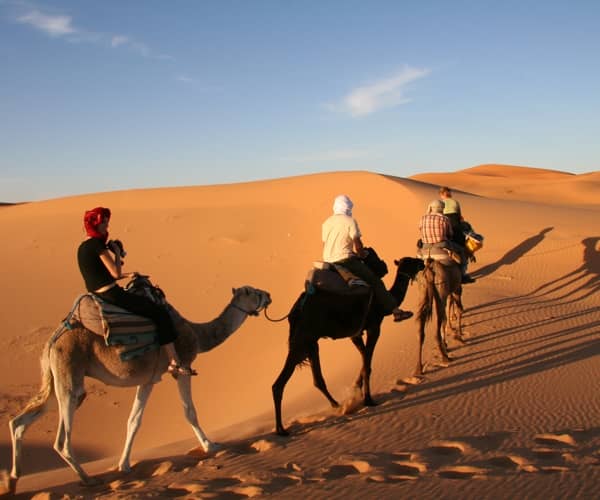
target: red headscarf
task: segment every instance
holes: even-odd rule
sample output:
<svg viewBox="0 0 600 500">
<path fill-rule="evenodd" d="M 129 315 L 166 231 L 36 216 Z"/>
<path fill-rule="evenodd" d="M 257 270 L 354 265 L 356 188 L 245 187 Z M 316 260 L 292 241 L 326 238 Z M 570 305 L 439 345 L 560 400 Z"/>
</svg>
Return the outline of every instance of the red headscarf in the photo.
<svg viewBox="0 0 600 500">
<path fill-rule="evenodd" d="M 94 238 L 98 238 L 105 242 L 107 241 L 108 237 L 108 233 L 102 235 L 97 229 L 98 225 L 101 224 L 104 218 L 110 219 L 111 214 L 110 209 L 102 207 L 97 207 L 93 209 L 86 211 L 84 215 L 84 227 L 88 236 Z"/>
</svg>

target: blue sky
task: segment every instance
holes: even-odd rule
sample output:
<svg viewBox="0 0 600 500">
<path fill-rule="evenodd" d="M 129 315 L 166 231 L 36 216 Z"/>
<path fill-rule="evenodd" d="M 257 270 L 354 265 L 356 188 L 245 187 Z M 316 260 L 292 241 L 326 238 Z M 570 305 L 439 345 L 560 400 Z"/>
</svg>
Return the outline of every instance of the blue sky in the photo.
<svg viewBox="0 0 600 500">
<path fill-rule="evenodd" d="M 363 170 L 405 176 L 426 172 L 454 171 L 485 163 L 505 163 L 581 173 L 599 170 L 600 158 L 600 1 L 457 1 L 250 0 L 40 1 L 0 0 L 0 201 L 38 200 L 94 192 L 133 188 L 231 183 L 339 170 Z"/>
</svg>

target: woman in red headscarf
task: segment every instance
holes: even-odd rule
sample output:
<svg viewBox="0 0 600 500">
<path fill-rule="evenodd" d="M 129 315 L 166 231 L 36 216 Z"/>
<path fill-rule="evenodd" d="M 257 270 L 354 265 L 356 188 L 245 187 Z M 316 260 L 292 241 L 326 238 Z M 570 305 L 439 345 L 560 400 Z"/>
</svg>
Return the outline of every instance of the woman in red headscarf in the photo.
<svg viewBox="0 0 600 500">
<path fill-rule="evenodd" d="M 178 335 L 167 309 L 155 303 L 146 297 L 126 292 L 122 287 L 118 285 L 117 280 L 123 278 L 122 269 L 124 254 L 122 244 L 117 240 L 108 242 L 108 229 L 111 213 L 108 208 L 97 207 L 84 213 L 84 226 L 87 237 L 80 245 L 78 249 L 78 264 L 87 289 L 104 300 L 141 316 L 149 318 L 154 321 L 157 326 L 159 343 L 164 347 L 171 361 L 168 370 L 174 377 L 181 375 L 196 375 L 195 371 L 188 367 L 181 367 L 173 342 Z"/>
</svg>

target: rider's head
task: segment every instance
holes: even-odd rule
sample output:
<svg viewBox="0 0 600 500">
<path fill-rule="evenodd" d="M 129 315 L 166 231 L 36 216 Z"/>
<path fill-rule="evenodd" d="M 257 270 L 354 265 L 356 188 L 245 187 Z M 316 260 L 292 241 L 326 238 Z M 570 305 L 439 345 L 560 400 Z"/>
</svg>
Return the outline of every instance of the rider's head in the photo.
<svg viewBox="0 0 600 500">
<path fill-rule="evenodd" d="M 347 215 L 351 216 L 352 214 L 353 203 L 347 195 L 339 195 L 334 199 L 333 210 L 334 214 L 339 215 Z"/>
<path fill-rule="evenodd" d="M 94 238 L 100 238 L 106 240 L 108 235 L 107 229 L 108 221 L 110 220 L 111 214 L 110 209 L 102 207 L 96 207 L 96 208 L 86 211 L 83 219 L 85 231 L 88 236 Z"/>
</svg>

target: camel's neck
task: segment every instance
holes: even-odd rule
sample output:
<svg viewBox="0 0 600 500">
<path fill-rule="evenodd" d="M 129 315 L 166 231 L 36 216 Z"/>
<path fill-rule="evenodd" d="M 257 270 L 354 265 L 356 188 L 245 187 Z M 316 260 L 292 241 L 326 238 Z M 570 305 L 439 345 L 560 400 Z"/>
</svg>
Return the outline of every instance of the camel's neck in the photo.
<svg viewBox="0 0 600 500">
<path fill-rule="evenodd" d="M 394 283 L 390 289 L 390 293 L 395 297 L 399 304 L 401 304 L 405 298 L 409 283 L 410 283 L 410 277 L 398 269 L 395 279 Z"/>
<path fill-rule="evenodd" d="M 206 352 L 216 347 L 222 343 L 241 326 L 247 317 L 247 314 L 229 304 L 219 316 L 211 321 L 204 323 L 196 323 L 185 320 L 190 328 L 194 332 L 197 342 L 197 353 Z"/>
</svg>

